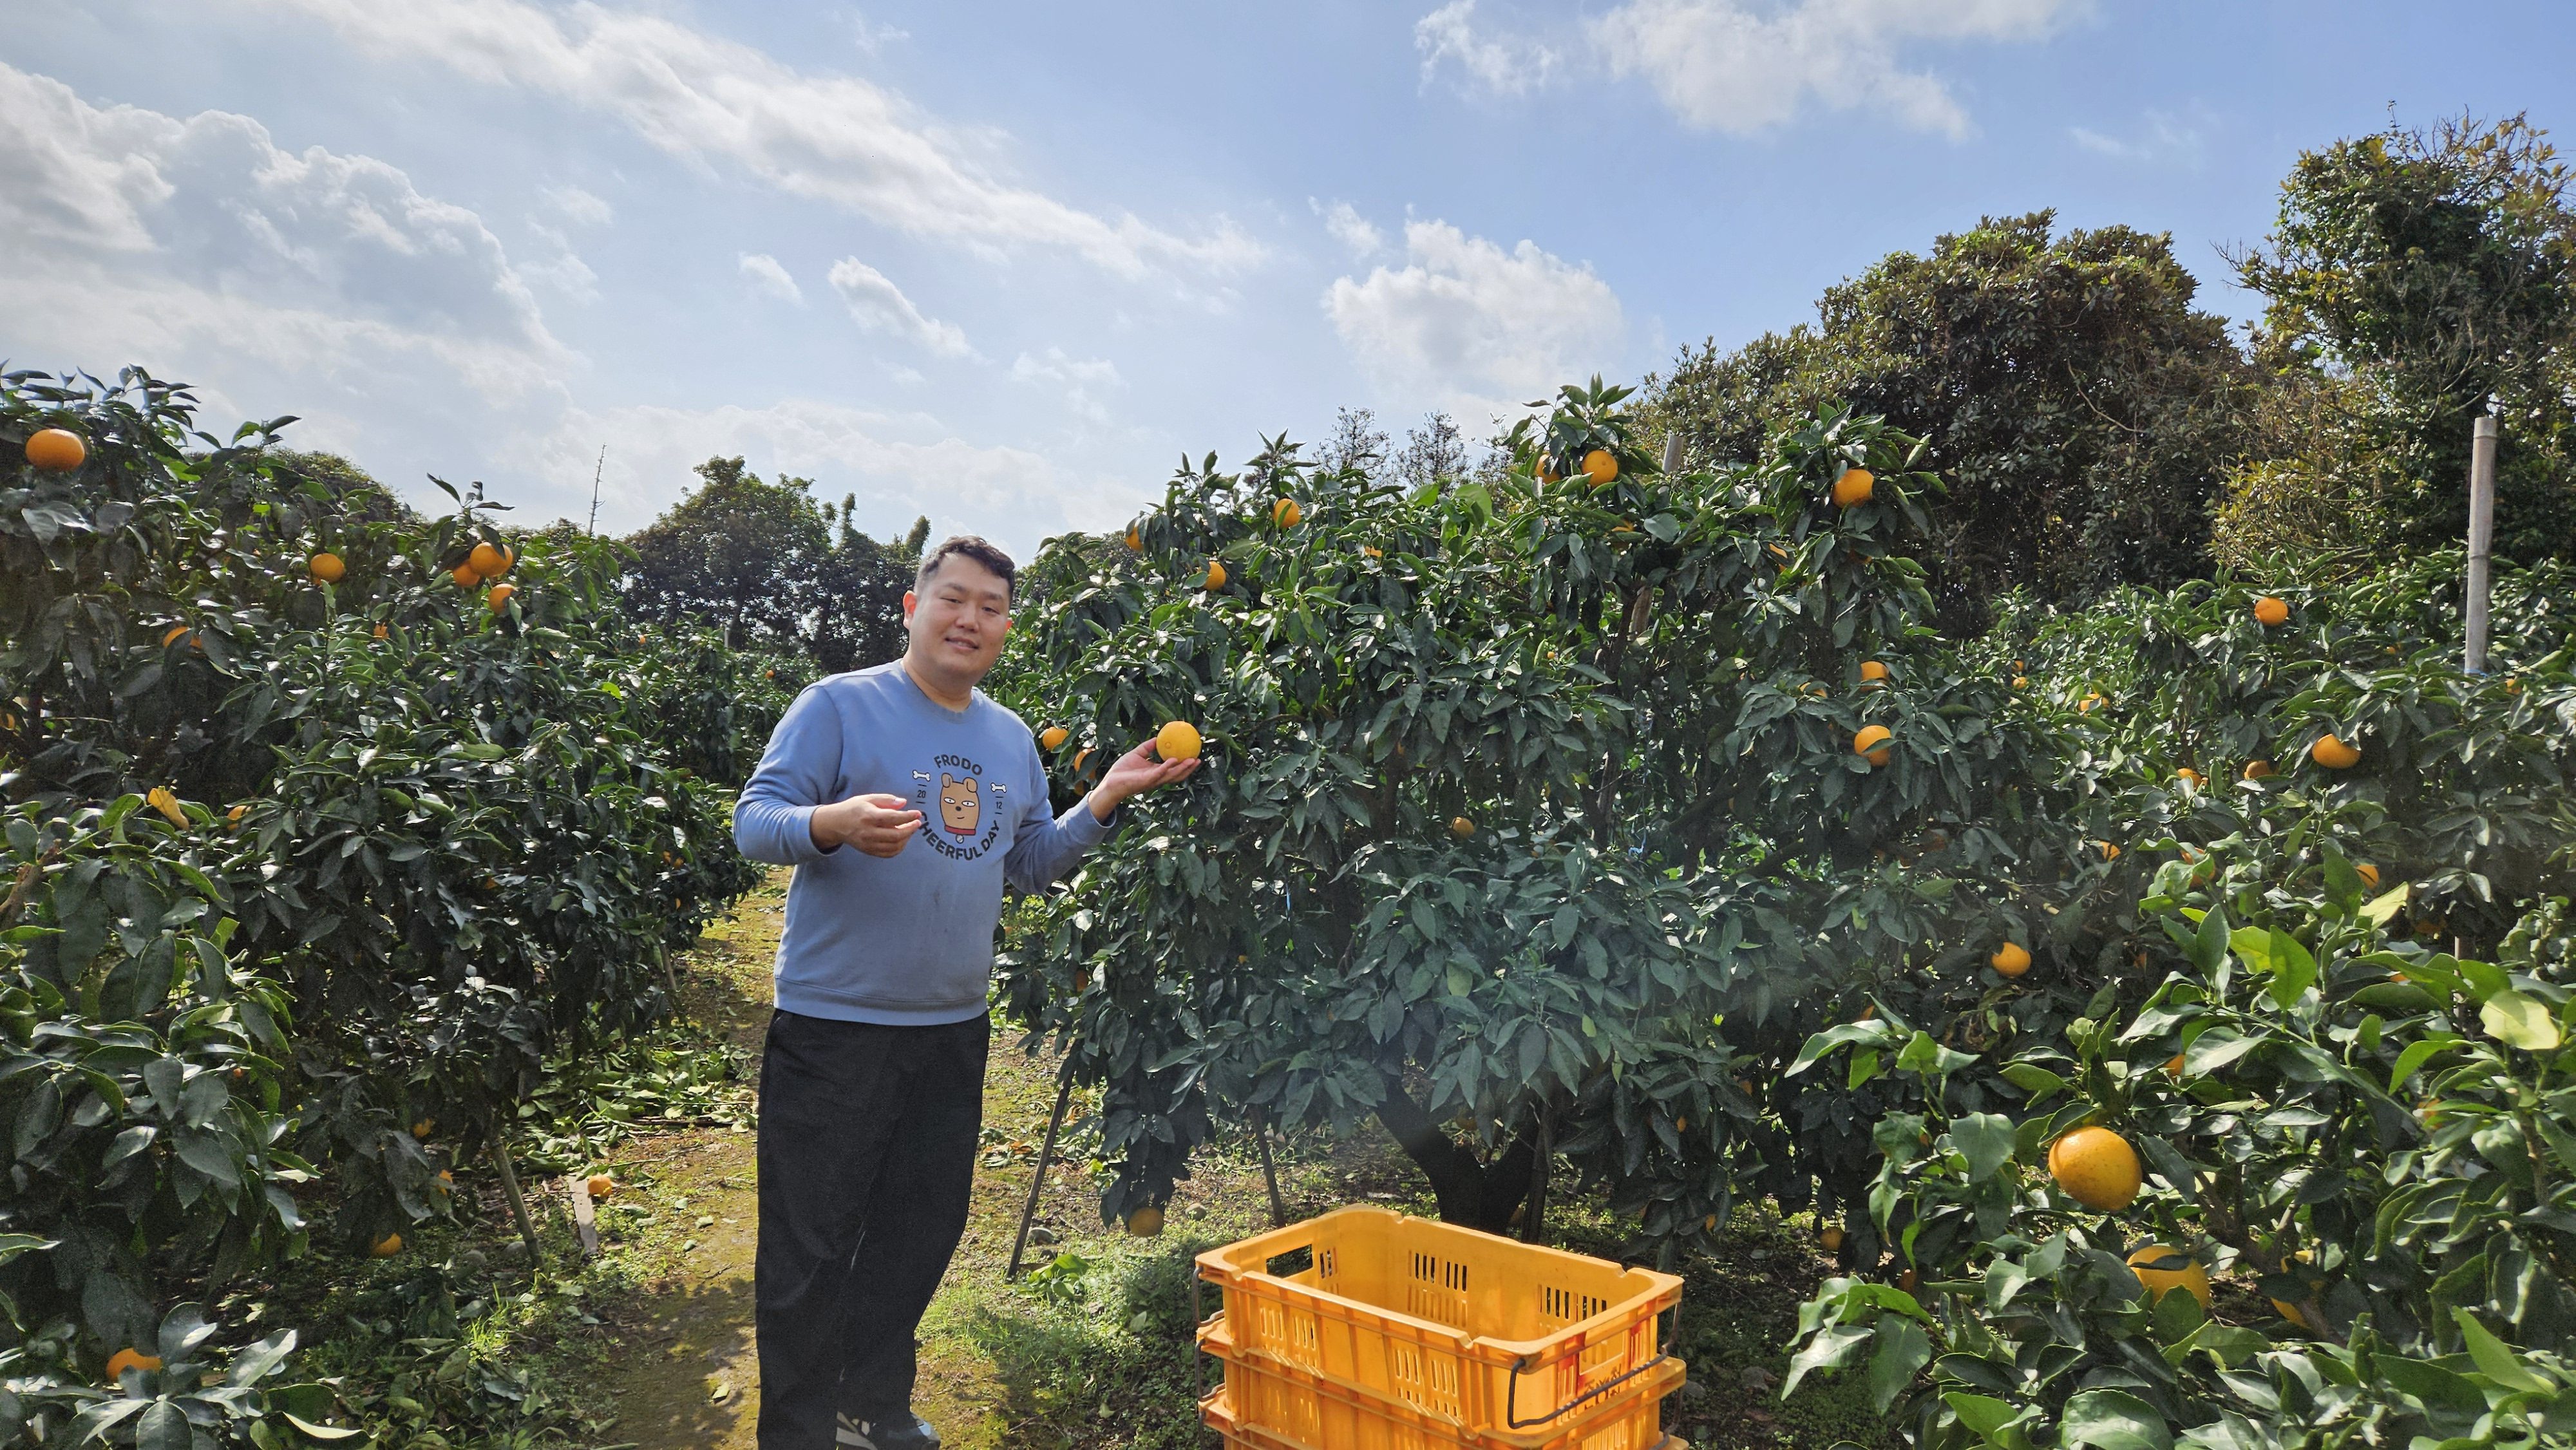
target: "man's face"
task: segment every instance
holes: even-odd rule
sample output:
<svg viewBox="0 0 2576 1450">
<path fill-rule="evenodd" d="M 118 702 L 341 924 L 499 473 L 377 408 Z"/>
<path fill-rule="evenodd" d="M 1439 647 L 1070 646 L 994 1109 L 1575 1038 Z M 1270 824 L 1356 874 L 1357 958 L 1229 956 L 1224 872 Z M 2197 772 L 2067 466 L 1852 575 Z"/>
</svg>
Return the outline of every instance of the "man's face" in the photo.
<svg viewBox="0 0 2576 1450">
<path fill-rule="evenodd" d="M 994 666 L 1002 649 L 1010 618 L 1009 587 L 999 575 L 973 558 L 952 554 L 943 559 L 927 584 L 926 593 L 907 592 L 903 600 L 913 660 L 966 683 L 977 682 Z"/>
</svg>

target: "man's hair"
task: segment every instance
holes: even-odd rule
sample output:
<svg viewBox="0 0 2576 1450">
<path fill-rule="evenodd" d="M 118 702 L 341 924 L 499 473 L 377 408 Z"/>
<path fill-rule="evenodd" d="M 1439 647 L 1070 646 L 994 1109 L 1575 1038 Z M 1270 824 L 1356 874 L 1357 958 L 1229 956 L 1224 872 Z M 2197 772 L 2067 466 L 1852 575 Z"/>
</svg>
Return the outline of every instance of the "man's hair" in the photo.
<svg viewBox="0 0 2576 1450">
<path fill-rule="evenodd" d="M 945 561 L 952 556 L 960 556 L 983 565 L 1004 581 L 1007 598 L 1015 593 L 1016 565 L 1008 554 L 979 535 L 959 535 L 950 537 L 925 553 L 917 570 L 914 591 L 918 594 L 926 594 L 931 580 Z"/>
</svg>

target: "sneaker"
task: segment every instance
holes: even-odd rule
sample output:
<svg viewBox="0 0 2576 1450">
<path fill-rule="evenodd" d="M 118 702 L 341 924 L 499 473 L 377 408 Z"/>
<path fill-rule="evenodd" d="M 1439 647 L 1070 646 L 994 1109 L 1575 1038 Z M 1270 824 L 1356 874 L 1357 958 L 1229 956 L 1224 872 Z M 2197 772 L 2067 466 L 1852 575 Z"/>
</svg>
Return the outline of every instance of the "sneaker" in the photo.
<svg viewBox="0 0 2576 1450">
<path fill-rule="evenodd" d="M 895 1418 L 867 1421 L 857 1420 L 845 1413 L 836 1416 L 836 1445 L 854 1450 L 940 1450 L 941 1441 L 935 1429 L 925 1421 L 907 1411 Z"/>
</svg>

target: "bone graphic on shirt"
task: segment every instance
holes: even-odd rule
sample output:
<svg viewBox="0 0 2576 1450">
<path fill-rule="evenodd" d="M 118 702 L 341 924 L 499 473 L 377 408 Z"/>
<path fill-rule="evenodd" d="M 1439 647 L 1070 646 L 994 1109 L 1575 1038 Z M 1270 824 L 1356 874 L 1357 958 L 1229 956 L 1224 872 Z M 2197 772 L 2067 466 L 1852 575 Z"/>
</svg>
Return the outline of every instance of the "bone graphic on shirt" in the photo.
<svg viewBox="0 0 2576 1450">
<path fill-rule="evenodd" d="M 972 778 L 956 778 L 942 771 L 939 801 L 943 827 L 953 835 L 972 836 L 977 829 L 981 816 L 980 783 Z"/>
</svg>

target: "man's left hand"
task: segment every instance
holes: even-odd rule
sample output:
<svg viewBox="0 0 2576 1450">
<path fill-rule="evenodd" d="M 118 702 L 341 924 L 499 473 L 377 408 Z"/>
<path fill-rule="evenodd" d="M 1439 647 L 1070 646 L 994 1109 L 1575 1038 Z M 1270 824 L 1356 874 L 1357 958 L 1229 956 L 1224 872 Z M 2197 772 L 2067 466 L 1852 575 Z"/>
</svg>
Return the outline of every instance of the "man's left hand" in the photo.
<svg viewBox="0 0 2576 1450">
<path fill-rule="evenodd" d="M 1189 777 L 1200 766 L 1199 758 L 1167 762 L 1156 757 L 1153 742 L 1149 739 L 1115 761 L 1087 798 L 1087 803 L 1096 819 L 1104 822 L 1128 798 Z"/>
</svg>

